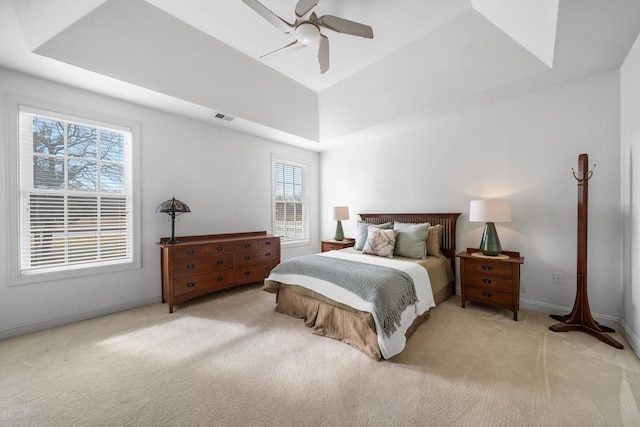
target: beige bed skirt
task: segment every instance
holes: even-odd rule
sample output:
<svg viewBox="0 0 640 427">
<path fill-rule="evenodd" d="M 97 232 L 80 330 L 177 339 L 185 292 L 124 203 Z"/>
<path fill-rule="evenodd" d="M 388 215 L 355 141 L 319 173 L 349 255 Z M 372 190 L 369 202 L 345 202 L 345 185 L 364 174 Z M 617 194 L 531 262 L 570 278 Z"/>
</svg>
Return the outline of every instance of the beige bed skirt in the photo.
<svg viewBox="0 0 640 427">
<path fill-rule="evenodd" d="M 279 285 L 276 290 L 276 311 L 295 317 L 302 318 L 306 326 L 312 328 L 314 334 L 332 338 L 353 346 L 368 356 L 376 360 L 382 359 L 372 315 L 368 312 L 358 311 L 327 300 L 322 301 L 307 294 L 296 292 L 296 286 Z M 405 334 L 407 340 L 414 333 L 417 328 L 429 318 L 429 311 L 416 318 Z M 436 305 L 451 297 L 451 286 L 445 286 L 433 295 Z"/>
</svg>

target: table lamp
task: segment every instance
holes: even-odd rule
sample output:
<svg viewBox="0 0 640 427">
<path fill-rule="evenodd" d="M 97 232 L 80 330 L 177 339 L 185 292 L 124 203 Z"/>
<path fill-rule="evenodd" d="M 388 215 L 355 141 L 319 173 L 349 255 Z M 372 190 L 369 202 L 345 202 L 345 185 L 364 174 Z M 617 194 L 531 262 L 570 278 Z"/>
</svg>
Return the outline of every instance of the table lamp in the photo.
<svg viewBox="0 0 640 427">
<path fill-rule="evenodd" d="M 495 226 L 495 222 L 511 222 L 511 204 L 509 200 L 497 199 L 492 200 L 474 200 L 470 202 L 469 222 L 485 222 L 485 226 L 479 248 L 481 253 L 486 256 L 499 256 L 502 250 L 498 235 Z"/>
<path fill-rule="evenodd" d="M 330 219 L 337 221 L 337 226 L 335 235 L 334 240 L 338 241 L 342 241 L 344 239 L 344 235 L 341 223 L 342 220 L 349 220 L 349 210 L 348 206 L 338 206 L 330 209 Z"/>
<path fill-rule="evenodd" d="M 166 243 L 179 243 L 181 242 L 175 239 L 175 218 L 183 213 L 187 213 L 191 211 L 188 205 L 181 201 L 174 198 L 163 202 L 157 207 L 156 212 L 159 213 L 166 213 L 170 216 L 171 220 L 171 237 Z"/>
</svg>

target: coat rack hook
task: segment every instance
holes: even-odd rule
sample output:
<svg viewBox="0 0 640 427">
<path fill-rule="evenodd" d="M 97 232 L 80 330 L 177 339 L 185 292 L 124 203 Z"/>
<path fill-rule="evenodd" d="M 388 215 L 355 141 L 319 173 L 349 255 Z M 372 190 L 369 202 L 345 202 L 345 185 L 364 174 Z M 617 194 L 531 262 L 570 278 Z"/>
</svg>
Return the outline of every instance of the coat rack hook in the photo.
<svg viewBox="0 0 640 427">
<path fill-rule="evenodd" d="M 586 179 L 587 180 L 591 179 L 591 178 L 596 167 L 596 165 L 594 162 L 594 167 L 590 170 L 585 173 L 583 177 L 584 178 L 578 178 L 578 177 L 574 169 L 572 167 L 572 173 L 575 179 L 579 182 L 581 182 Z"/>
</svg>

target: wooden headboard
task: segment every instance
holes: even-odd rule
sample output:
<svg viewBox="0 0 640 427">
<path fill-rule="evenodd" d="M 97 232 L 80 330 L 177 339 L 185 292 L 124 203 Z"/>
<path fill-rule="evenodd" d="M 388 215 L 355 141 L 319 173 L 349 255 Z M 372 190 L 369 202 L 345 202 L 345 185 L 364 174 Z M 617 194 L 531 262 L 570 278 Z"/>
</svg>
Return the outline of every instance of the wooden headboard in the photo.
<svg viewBox="0 0 640 427">
<path fill-rule="evenodd" d="M 429 223 L 432 225 L 442 224 L 443 228 L 443 236 L 441 245 L 441 249 L 444 255 L 450 259 L 453 271 L 455 276 L 456 234 L 456 228 L 457 220 L 461 213 L 411 213 L 407 214 L 358 214 L 363 221 L 373 224 L 382 224 L 388 222 L 419 223 Z"/>
</svg>

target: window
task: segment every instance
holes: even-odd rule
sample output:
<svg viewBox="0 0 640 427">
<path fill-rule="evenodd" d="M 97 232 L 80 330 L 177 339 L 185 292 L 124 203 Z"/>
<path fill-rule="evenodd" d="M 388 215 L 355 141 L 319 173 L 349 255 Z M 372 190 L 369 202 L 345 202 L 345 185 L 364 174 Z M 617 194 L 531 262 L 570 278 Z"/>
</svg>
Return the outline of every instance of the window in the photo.
<svg viewBox="0 0 640 427">
<path fill-rule="evenodd" d="M 19 276 L 40 273 L 127 263 L 133 263 L 132 148 L 132 129 L 59 114 L 20 105 L 18 110 L 19 172 L 19 242 Z"/>
<path fill-rule="evenodd" d="M 273 209 L 273 229 L 275 235 L 281 236 L 283 244 L 299 242 L 308 242 L 309 236 L 307 190 L 307 165 L 282 160 L 274 159 L 273 164 L 273 181 L 274 185 L 273 198 L 274 202 Z"/>
</svg>

